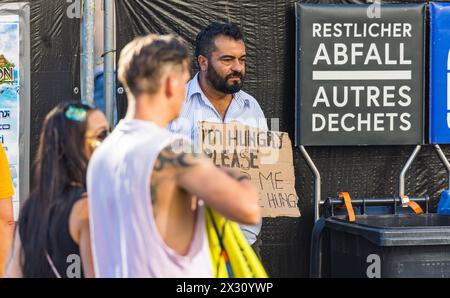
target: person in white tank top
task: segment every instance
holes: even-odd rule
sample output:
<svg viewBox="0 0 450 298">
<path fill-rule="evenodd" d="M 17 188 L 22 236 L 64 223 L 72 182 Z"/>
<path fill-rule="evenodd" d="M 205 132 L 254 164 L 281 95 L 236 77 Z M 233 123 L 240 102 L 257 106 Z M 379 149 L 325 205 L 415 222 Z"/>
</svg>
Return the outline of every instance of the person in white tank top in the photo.
<svg viewBox="0 0 450 298">
<path fill-rule="evenodd" d="M 211 263 L 203 211 L 205 204 L 232 220 L 245 224 L 255 224 L 260 221 L 261 213 L 258 204 L 258 193 L 244 175 L 237 171 L 215 167 L 211 161 L 201 154 L 195 154 L 190 143 L 181 136 L 173 134 L 166 129 L 168 123 L 178 117 L 184 99 L 186 83 L 189 79 L 189 69 L 190 61 L 187 47 L 180 38 L 171 35 L 138 37 L 128 44 L 121 53 L 118 71 L 119 79 L 125 88 L 128 98 L 128 109 L 126 118 L 119 123 L 113 132 L 95 152 L 89 165 L 87 177 L 89 200 L 90 223 L 94 270 L 97 277 L 214 277 Z"/>
</svg>

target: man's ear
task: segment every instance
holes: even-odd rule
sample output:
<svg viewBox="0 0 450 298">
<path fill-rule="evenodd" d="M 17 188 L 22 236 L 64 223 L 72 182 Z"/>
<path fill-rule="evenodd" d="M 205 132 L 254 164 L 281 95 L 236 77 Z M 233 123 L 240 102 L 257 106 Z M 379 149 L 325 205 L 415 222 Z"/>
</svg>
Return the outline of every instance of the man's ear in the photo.
<svg viewBox="0 0 450 298">
<path fill-rule="evenodd" d="M 176 78 L 174 74 L 170 74 L 166 76 L 165 81 L 165 94 L 167 98 L 171 98 L 173 96 L 175 88 L 176 88 Z"/>
<path fill-rule="evenodd" d="M 207 70 L 208 66 L 208 61 L 207 57 L 203 56 L 204 55 L 199 55 L 197 59 L 198 65 L 199 63 L 200 70 L 205 72 Z"/>
</svg>

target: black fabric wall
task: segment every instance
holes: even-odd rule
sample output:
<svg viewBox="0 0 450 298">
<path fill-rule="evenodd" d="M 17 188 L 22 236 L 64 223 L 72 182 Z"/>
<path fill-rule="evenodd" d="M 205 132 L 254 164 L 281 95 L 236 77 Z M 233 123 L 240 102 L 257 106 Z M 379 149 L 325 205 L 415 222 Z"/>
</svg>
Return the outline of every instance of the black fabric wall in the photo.
<svg viewBox="0 0 450 298">
<path fill-rule="evenodd" d="M 71 19 L 67 16 L 66 11 L 69 5 L 67 1 L 53 0 L 31 0 L 31 31 L 31 124 L 31 161 L 33 161 L 38 142 L 42 122 L 47 114 L 54 106 L 63 101 L 74 100 L 80 100 L 80 93 L 74 94 L 74 87 L 80 88 L 80 19 L 75 18 Z"/>
<path fill-rule="evenodd" d="M 280 118 L 280 129 L 287 132 L 294 141 L 294 97 L 295 25 L 294 0 L 277 1 L 273 0 L 206 1 L 202 0 L 181 1 L 171 0 L 140 0 L 132 1 L 116 0 L 118 33 L 117 44 L 118 53 L 133 37 L 149 33 L 177 33 L 191 43 L 200 29 L 212 21 L 230 21 L 239 24 L 246 35 L 247 55 L 247 76 L 244 89 L 255 97 L 260 103 L 267 118 Z M 370 147 L 307 147 L 322 176 L 322 199 L 335 195 L 340 191 L 349 191 L 352 196 L 382 197 L 397 194 L 398 176 L 403 165 L 414 148 L 409 146 L 374 146 Z M 271 277 L 308 277 L 310 236 L 313 223 L 313 177 L 298 149 L 294 149 L 294 157 L 296 180 L 296 188 L 300 198 L 301 218 L 287 218 L 263 219 L 262 240 L 261 252 L 264 263 Z M 447 187 L 446 171 L 430 146 L 425 146 L 408 173 L 406 189 L 407 193 L 419 195 L 427 194 L 432 197 L 434 210 L 441 191 Z M 118 96 L 118 114 L 123 116 L 126 106 L 126 97 Z M 366 1 L 303 1 L 313 3 L 366 3 Z M 406 3 L 406 1 L 384 1 L 384 3 Z M 450 155 L 450 147 L 444 146 L 444 152 Z M 419 3 L 427 1 L 408 1 Z"/>
<path fill-rule="evenodd" d="M 30 161 L 32 165 L 36 151 L 42 122 L 45 116 L 57 103 L 68 100 L 80 100 L 79 94 L 74 94 L 74 87 L 80 88 L 79 78 L 80 58 L 80 19 L 71 19 L 67 17 L 66 11 L 69 3 L 59 0 L 27 0 L 31 4 L 30 15 L 31 74 L 31 90 L 30 141 Z M 0 3 L 17 2 L 1 0 Z M 30 182 L 33 177 L 31 173 Z"/>
</svg>

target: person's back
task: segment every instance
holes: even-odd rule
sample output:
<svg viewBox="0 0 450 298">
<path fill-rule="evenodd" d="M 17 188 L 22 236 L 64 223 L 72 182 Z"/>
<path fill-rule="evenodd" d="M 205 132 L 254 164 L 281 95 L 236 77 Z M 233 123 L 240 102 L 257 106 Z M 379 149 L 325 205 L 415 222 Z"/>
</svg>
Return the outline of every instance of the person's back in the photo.
<svg viewBox="0 0 450 298">
<path fill-rule="evenodd" d="M 153 193 L 150 193 L 150 175 L 160 151 L 171 144 L 174 138 L 170 133 L 150 122 L 135 120 L 123 120 L 94 156 L 88 176 L 89 181 L 101 176 L 89 191 L 92 199 L 91 210 L 96 213 L 91 220 L 94 242 L 95 273 L 100 277 L 207 277 L 212 275 L 212 268 L 209 259 L 208 243 L 200 229 L 204 229 L 202 208 L 190 213 L 191 199 L 181 192 L 175 196 L 170 190 L 175 188 L 175 179 L 165 181 L 163 185 L 154 186 Z M 157 187 L 167 194 L 158 193 L 158 202 L 168 205 L 174 208 L 159 208 L 160 212 L 156 218 L 153 217 L 154 211 L 151 203 L 157 195 Z M 176 243 L 165 243 L 165 232 L 179 235 Z M 157 227 L 160 220 L 171 221 L 167 231 L 158 231 Z M 103 234 L 106 241 L 97 241 Z"/>
<path fill-rule="evenodd" d="M 54 107 L 47 115 L 42 125 L 34 166 L 34 176 L 33 185 L 30 195 L 22 206 L 14 238 L 14 242 L 5 275 L 9 277 L 41 278 L 60 277 L 93 277 L 93 273 L 90 243 L 88 209 L 88 203 L 86 195 L 86 175 L 87 165 L 92 153 L 104 138 L 109 129 L 109 125 L 103 113 L 92 107 L 79 102 L 63 102 Z"/>
<path fill-rule="evenodd" d="M 80 257 L 80 251 L 79 244 L 74 241 L 70 234 L 70 218 L 75 205 L 86 198 L 86 192 L 84 187 L 80 186 L 69 186 L 61 194 L 59 199 L 55 201 L 48 213 L 48 232 L 46 233 L 47 239 L 47 248 L 46 252 L 52 263 L 51 265 L 46 258 L 42 258 L 38 271 L 27 266 L 26 270 L 22 270 L 24 277 L 52 278 L 56 277 L 56 272 L 63 278 L 67 278 L 69 273 L 73 273 L 68 268 L 69 263 L 67 261 L 70 256 Z M 35 224 L 35 220 L 33 211 L 39 209 L 39 198 L 34 195 L 27 199 L 21 210 L 21 221 L 23 225 L 19 227 L 20 237 L 24 237 L 29 241 L 36 241 L 27 233 L 23 227 Z M 84 277 L 83 267 L 81 266 L 73 272 L 81 278 Z"/>
<path fill-rule="evenodd" d="M 204 221 L 203 201 L 195 198 L 201 197 L 205 203 L 233 220 L 251 223 L 259 221 L 260 211 L 257 205 L 257 192 L 248 181 L 236 181 L 242 174 L 218 169 L 206 157 L 189 152 L 191 147 L 188 141 L 180 141 L 182 137 L 172 134 L 165 128 L 170 121 L 177 117 L 184 97 L 184 86 L 189 77 L 187 70 L 187 50 L 177 38 L 166 36 L 150 36 L 132 41 L 122 52 L 119 68 L 119 78 L 126 87 L 131 104 L 126 119 L 121 121 L 114 131 L 94 154 L 88 169 L 88 186 L 94 268 L 97 277 L 213 277 L 213 272 Z M 166 61 L 173 61 L 168 66 Z M 158 78 L 153 83 L 151 78 Z"/>
</svg>

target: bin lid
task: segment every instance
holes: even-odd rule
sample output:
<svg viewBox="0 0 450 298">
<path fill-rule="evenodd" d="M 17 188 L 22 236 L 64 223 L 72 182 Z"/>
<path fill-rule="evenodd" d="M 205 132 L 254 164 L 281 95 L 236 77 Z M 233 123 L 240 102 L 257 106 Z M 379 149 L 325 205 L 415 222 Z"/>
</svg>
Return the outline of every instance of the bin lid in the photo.
<svg viewBox="0 0 450 298">
<path fill-rule="evenodd" d="M 357 215 L 354 223 L 348 222 L 345 216 L 334 216 L 326 219 L 326 227 L 330 229 L 361 236 L 378 246 L 401 246 L 424 245 L 445 245 L 450 244 L 450 215 L 434 214 L 423 214 L 419 215 L 411 214 L 390 214 L 386 215 Z"/>
</svg>

